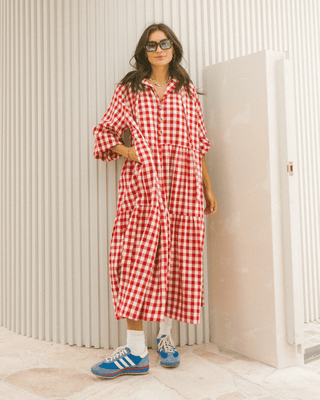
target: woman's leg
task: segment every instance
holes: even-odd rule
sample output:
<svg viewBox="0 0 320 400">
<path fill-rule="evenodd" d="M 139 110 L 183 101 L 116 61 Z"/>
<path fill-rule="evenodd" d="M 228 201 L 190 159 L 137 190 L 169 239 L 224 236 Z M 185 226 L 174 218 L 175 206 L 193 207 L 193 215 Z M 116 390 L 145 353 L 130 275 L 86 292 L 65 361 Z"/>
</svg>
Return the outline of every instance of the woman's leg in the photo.
<svg viewBox="0 0 320 400">
<path fill-rule="evenodd" d="M 172 319 L 165 317 L 165 320 L 162 322 L 160 322 L 160 329 L 158 337 L 161 337 L 162 335 L 166 335 L 170 336 L 171 334 L 172 323 Z"/>
<path fill-rule="evenodd" d="M 157 337 L 157 351 L 161 358 L 160 364 L 166 367 L 177 367 L 180 363 L 179 353 L 176 350 L 174 346 L 174 342 L 171 336 L 172 319 L 165 317 L 165 320 L 162 322 L 160 322 L 160 329 L 159 333 Z"/>
<path fill-rule="evenodd" d="M 127 319 L 127 329 L 130 330 L 136 330 L 143 331 L 143 321 L 141 320 L 138 321 Z"/>
<path fill-rule="evenodd" d="M 143 322 L 142 320 L 138 321 L 127 319 L 127 347 L 129 347 L 132 352 L 136 355 L 140 355 L 145 352 L 146 348 L 145 341 L 145 337 L 143 329 Z"/>
</svg>

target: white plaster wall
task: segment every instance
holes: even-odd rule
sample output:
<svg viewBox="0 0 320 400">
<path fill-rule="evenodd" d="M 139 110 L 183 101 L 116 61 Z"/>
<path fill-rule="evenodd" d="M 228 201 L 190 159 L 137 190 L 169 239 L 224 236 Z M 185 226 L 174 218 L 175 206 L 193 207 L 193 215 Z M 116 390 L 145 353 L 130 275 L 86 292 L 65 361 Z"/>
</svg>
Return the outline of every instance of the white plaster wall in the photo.
<svg viewBox="0 0 320 400">
<path fill-rule="evenodd" d="M 303 362 L 302 355 L 298 353 L 296 345 L 287 344 L 287 337 L 285 293 L 285 270 L 283 260 L 283 231 L 287 228 L 283 225 L 282 210 L 282 194 L 280 166 L 286 165 L 280 160 L 280 138 L 283 134 L 278 123 L 277 114 L 285 111 L 278 101 L 277 88 L 276 61 L 285 58 L 282 53 L 264 51 L 220 63 L 204 69 L 205 80 L 204 84 L 207 94 L 205 107 L 209 138 L 215 143 L 208 165 L 210 174 L 214 176 L 214 191 L 219 203 L 216 217 L 208 222 L 208 245 L 210 297 L 210 334 L 213 342 L 270 365 L 282 368 Z M 300 326 L 304 325 L 302 312 L 300 316 Z M 301 262 L 298 266 L 301 271 Z"/>
</svg>

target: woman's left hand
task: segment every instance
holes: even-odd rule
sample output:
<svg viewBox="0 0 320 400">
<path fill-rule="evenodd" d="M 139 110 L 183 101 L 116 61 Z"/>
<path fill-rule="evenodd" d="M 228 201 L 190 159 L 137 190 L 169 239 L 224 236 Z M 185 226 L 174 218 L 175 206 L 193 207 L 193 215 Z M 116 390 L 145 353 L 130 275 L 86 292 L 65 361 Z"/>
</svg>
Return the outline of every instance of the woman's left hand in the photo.
<svg viewBox="0 0 320 400">
<path fill-rule="evenodd" d="M 218 203 L 213 192 L 211 188 L 209 189 L 204 189 L 204 195 L 206 202 L 206 206 L 204 211 L 205 215 L 209 216 L 215 214 L 217 210 Z"/>
</svg>

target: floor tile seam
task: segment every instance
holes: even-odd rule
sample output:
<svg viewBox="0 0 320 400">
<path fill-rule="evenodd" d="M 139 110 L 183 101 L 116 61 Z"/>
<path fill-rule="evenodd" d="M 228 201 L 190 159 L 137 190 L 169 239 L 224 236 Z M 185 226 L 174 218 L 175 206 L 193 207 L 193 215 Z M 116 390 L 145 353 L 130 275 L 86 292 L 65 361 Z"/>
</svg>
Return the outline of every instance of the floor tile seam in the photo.
<svg viewBox="0 0 320 400">
<path fill-rule="evenodd" d="M 91 391 L 95 389 L 100 387 L 104 387 L 108 381 L 110 382 L 115 381 L 112 379 L 106 379 L 102 378 L 90 373 L 91 374 L 88 373 L 87 375 L 92 377 L 94 383 L 90 384 L 82 389 L 77 391 L 70 395 L 65 398 L 68 398 L 77 395 L 77 396 L 83 392 L 91 390 L 90 391 L 89 395 L 91 395 Z M 88 398 L 90 397 L 86 397 L 86 399 Z M 116 380 L 117 378 L 114 379 Z"/>
<path fill-rule="evenodd" d="M 235 359 L 228 363 L 224 364 L 216 364 L 207 359 L 207 361 L 211 362 L 212 364 L 222 368 L 233 375 L 233 379 L 237 378 L 241 378 L 246 380 L 247 381 L 251 384 L 255 384 L 267 391 L 270 395 L 275 395 L 275 394 L 271 392 L 260 384 L 256 382 L 248 380 L 249 379 L 243 378 L 243 376 L 242 375 L 238 375 L 236 371 L 231 370 L 227 367 L 224 365 L 229 365 L 235 362 L 236 361 L 240 361 Z M 271 375 L 273 373 L 277 371 L 271 371 L 267 376 Z M 196 356 L 206 360 L 205 358 L 202 357 L 195 354 Z M 237 388 L 236 384 L 235 387 Z M 248 396 L 245 394 L 244 394 L 244 395 Z"/>
<path fill-rule="evenodd" d="M 236 389 L 237 390 L 247 398 L 249 399 L 258 397 L 256 396 L 250 396 L 245 393 L 246 392 L 241 391 L 241 389 L 239 389 L 235 382 L 235 379 L 239 378 L 239 376 L 235 376 L 234 374 L 233 379 L 233 383 Z M 243 381 L 244 379 L 247 383 L 252 384 L 254 383 L 250 381 L 245 378 L 241 377 Z M 261 387 L 260 385 L 257 386 Z"/>
<path fill-rule="evenodd" d="M 241 375 L 237 375 L 239 374 L 235 371 L 228 369 L 228 367 L 224 367 L 225 364 L 221 365 L 223 368 L 225 370 L 232 373 L 233 375 L 237 377 L 245 380 L 252 384 L 254 384 L 262 388 L 267 391 L 270 395 L 276 395 L 275 393 L 271 392 L 266 388 L 263 385 L 268 377 L 278 371 L 278 369 L 276 369 L 273 371 L 272 371 L 266 375 L 262 378 L 262 382 L 258 383 L 259 382 L 248 380 L 250 379 L 245 378 Z M 232 363 L 228 363 L 228 365 L 230 364 Z M 268 364 L 263 364 L 266 365 Z M 236 359 L 235 361 L 237 361 Z"/>
<path fill-rule="evenodd" d="M 50 343 L 50 345 L 47 350 L 46 350 L 42 356 L 41 355 L 38 361 L 40 363 L 42 363 L 41 359 L 46 355 L 48 351 L 52 348 L 54 344 L 52 343 Z"/>
<path fill-rule="evenodd" d="M 251 396 L 249 397 L 246 393 L 241 391 L 236 385 L 233 380 L 234 388 L 232 391 L 222 392 L 218 394 L 218 396 L 222 396 L 228 394 L 230 394 L 236 391 L 237 391 L 244 395 L 245 396 L 245 400 L 253 398 L 254 398 L 255 400 L 256 396 Z"/>
<path fill-rule="evenodd" d="M 20 351 L 19 358 L 21 358 L 23 362 L 24 362 L 30 366 L 30 368 L 34 367 L 35 365 L 31 365 L 30 362 L 29 362 L 25 359 L 23 354 L 22 353 L 26 351 L 22 351 L 21 353 Z M 43 354 L 40 357 L 38 361 L 38 364 L 35 366 L 41 365 L 42 365 L 40 361 L 40 358 L 42 358 L 42 356 L 46 353 L 33 353 L 36 354 Z"/>
<path fill-rule="evenodd" d="M 162 382 L 156 377 L 152 374 L 148 373 L 147 375 L 151 376 L 152 378 L 156 380 L 160 383 L 167 387 L 168 388 L 173 389 L 171 390 L 176 390 L 169 387 L 164 383 Z M 139 390 L 144 387 L 150 384 L 150 381 L 148 381 L 144 383 L 138 387 L 138 391 Z M 184 400 L 188 400 L 186 399 L 182 396 Z"/>
<path fill-rule="evenodd" d="M 222 364 L 218 364 L 211 361 L 195 353 L 193 353 L 195 356 L 207 361 L 208 361 L 214 365 L 220 367 L 222 367 L 227 371 L 231 372 L 235 374 L 235 372 L 234 371 L 230 371 L 227 367 L 223 367 L 226 365 L 230 365 L 237 361 L 240 361 L 235 359 L 230 359 L 231 361 L 227 363 Z M 216 353 L 211 353 L 214 354 Z"/>
<path fill-rule="evenodd" d="M 0 370 L 0 373 L 3 374 L 8 374 L 4 379 L 8 376 L 13 374 L 14 373 L 21 371 L 25 371 L 30 369 L 33 367 L 26 367 L 28 368 L 12 369 L 4 370 Z"/>
<path fill-rule="evenodd" d="M 208 350 L 205 351 L 209 351 L 211 353 L 216 354 L 223 357 L 228 358 L 229 358 L 235 361 L 239 361 L 239 358 L 233 358 L 232 355 L 229 355 L 222 350 L 222 351 L 219 349 L 223 347 L 224 346 L 219 346 L 218 349 L 218 353 L 212 352 L 211 352 Z M 243 356 L 241 354 L 234 352 L 234 354 L 241 356 Z M 258 360 L 252 359 L 252 361 L 256 361 Z M 246 361 L 250 361 L 248 360 L 243 360 Z M 229 351 L 232 352 L 232 350 Z M 246 357 L 246 356 L 244 356 L 242 357 Z M 247 358 L 251 358 L 249 357 L 247 357 Z M 227 349 L 226 347 L 225 349 Z"/>
<path fill-rule="evenodd" d="M 155 376 L 152 374 L 151 374 L 153 377 L 154 378 L 161 384 L 162 384 L 167 387 L 167 388 L 172 390 L 176 392 L 183 400 L 189 400 L 185 398 L 182 394 L 178 392 L 178 390 L 167 385 Z"/>
<path fill-rule="evenodd" d="M 263 382 L 262 382 L 263 384 L 266 380 L 268 378 L 273 374 L 278 372 L 279 371 L 283 370 L 281 369 L 285 369 L 285 368 L 279 369 L 275 368 L 274 371 L 272 371 L 268 373 L 263 377 Z M 270 367 L 269 365 L 265 364 L 263 364 L 268 366 Z M 291 368 L 292 367 L 288 367 L 286 368 Z M 273 366 L 272 368 L 274 368 Z"/>
<path fill-rule="evenodd" d="M 12 388 L 13 389 L 17 390 L 17 391 L 25 394 L 29 396 L 34 396 L 35 399 L 42 400 L 48 400 L 48 399 L 38 395 L 30 392 L 20 387 L 18 387 L 10 383 L 6 382 L 0 381 L 0 385 L 3 384 L 8 386 Z"/>
<path fill-rule="evenodd" d="M 7 378 L 13 374 L 20 371 L 24 371 L 28 369 L 28 370 L 31 368 L 26 368 L 22 369 L 8 370 L 11 372 L 7 373 L 9 372 L 0 371 L 0 373 L 7 374 L 0 382 Z"/>
<path fill-rule="evenodd" d="M 42 357 L 46 355 L 47 351 L 49 351 L 50 347 L 44 352 L 39 353 L 30 351 L 29 349 L 20 351 L 18 357 L 17 356 L 15 357 L 19 358 L 30 367 L 26 368 L 15 369 L 14 372 L 18 371 L 23 370 L 29 369 L 33 367 L 39 366 L 41 367 L 46 365 L 41 362 Z M 41 354 L 40 358 L 39 356 L 38 364 L 36 365 L 31 365 L 24 357 L 23 353 L 26 353 L 28 350 L 29 354 Z M 8 354 L 4 354 L 4 357 L 12 357 L 14 356 L 10 356 L 10 353 L 6 353 Z M 1 355 L 0 357 L 1 359 Z"/>
<path fill-rule="evenodd" d="M 242 376 L 237 376 L 234 378 L 240 378 L 250 384 L 253 384 L 260 387 L 262 389 L 266 391 L 268 393 L 263 394 L 260 396 L 250 396 L 240 390 L 234 382 L 234 384 L 238 391 L 239 391 L 250 399 L 253 398 L 253 399 L 257 398 L 258 400 L 261 396 L 261 398 L 263 400 L 263 398 L 262 396 L 270 395 L 274 396 L 278 396 L 279 398 L 287 400 L 285 397 L 280 396 L 277 394 L 269 390 L 263 386 L 259 383 L 251 381 L 246 378 L 245 378 Z"/>
<path fill-rule="evenodd" d="M 276 370 L 269 373 L 265 376 L 264 375 L 262 383 L 259 383 L 253 382 L 257 385 L 261 387 L 265 390 L 271 395 L 278 397 L 281 399 L 286 400 L 288 400 L 288 398 L 281 395 L 279 395 L 279 393 L 268 390 L 265 386 L 261 386 L 264 384 L 266 384 L 266 380 L 273 374 L 279 371 L 280 371 L 280 369 L 274 369 Z M 290 400 L 301 400 L 298 398 L 290 398 Z M 286 368 L 281 369 L 281 370 L 286 369 Z M 292 367 L 287 367 L 287 368 L 291 368 Z M 267 365 L 266 363 L 265 365 Z M 252 381 L 251 383 L 253 383 Z M 263 400 L 263 398 L 261 399 Z"/>
</svg>

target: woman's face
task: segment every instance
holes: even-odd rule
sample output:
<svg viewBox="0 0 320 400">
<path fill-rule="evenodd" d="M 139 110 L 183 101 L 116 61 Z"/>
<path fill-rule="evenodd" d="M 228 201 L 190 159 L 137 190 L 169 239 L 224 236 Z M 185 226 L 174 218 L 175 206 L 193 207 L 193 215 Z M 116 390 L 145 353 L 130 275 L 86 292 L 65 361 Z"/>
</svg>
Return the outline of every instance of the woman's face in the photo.
<svg viewBox="0 0 320 400">
<path fill-rule="evenodd" d="M 157 51 L 150 52 L 146 52 L 149 61 L 153 68 L 154 67 L 168 65 L 172 59 L 173 55 L 173 44 L 170 49 L 162 50 L 159 44 L 156 50 Z M 152 33 L 149 37 L 149 41 L 154 41 L 158 43 L 162 40 L 167 38 L 166 34 L 162 31 L 157 31 Z"/>
</svg>

